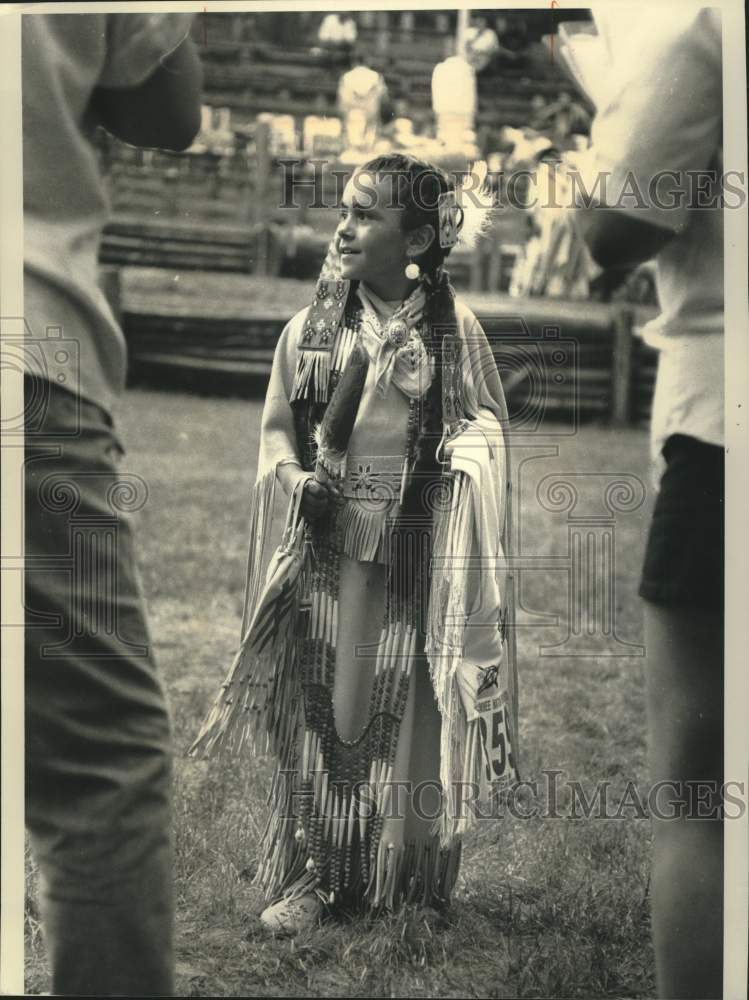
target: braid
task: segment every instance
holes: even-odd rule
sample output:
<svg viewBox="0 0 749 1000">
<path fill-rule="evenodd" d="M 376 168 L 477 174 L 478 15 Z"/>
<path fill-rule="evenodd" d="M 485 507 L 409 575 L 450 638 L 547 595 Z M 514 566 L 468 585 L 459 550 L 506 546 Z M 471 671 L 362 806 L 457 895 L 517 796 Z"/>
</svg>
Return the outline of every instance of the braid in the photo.
<svg viewBox="0 0 749 1000">
<path fill-rule="evenodd" d="M 442 396 L 443 374 L 443 360 L 442 339 L 445 334 L 458 330 L 453 291 L 446 271 L 441 270 L 427 289 L 426 316 L 427 320 L 426 349 L 433 362 L 433 378 L 421 401 L 419 429 L 414 451 L 414 462 L 391 541 L 390 580 L 391 601 L 404 601 L 413 596 L 417 584 L 422 584 L 418 603 L 423 623 L 426 619 L 431 555 L 431 531 L 435 504 L 439 498 L 439 484 L 443 470 L 436 454 L 443 430 Z M 409 544 L 409 539 L 415 532 L 419 540 L 419 545 Z M 409 557 L 412 551 L 420 553 L 419 561 Z"/>
</svg>

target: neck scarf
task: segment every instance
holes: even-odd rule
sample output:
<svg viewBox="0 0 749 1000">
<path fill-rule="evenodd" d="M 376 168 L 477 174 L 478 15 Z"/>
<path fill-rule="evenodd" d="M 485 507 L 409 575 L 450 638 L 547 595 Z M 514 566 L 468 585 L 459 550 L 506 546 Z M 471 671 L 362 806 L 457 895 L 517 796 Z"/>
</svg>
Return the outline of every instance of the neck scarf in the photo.
<svg viewBox="0 0 749 1000">
<path fill-rule="evenodd" d="M 373 366 L 376 391 L 385 398 L 392 382 L 410 398 L 416 399 L 423 396 L 432 381 L 428 355 L 418 329 L 424 315 L 426 296 L 423 286 L 419 285 L 403 303 L 396 306 L 381 299 L 363 283 L 359 283 L 358 295 L 362 304 L 361 329 L 362 342 Z"/>
</svg>

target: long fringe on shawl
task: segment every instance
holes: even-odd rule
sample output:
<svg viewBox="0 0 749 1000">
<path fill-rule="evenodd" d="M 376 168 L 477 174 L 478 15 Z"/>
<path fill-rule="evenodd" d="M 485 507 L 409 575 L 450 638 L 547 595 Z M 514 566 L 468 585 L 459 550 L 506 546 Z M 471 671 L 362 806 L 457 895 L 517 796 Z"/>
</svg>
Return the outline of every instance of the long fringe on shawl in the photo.
<svg viewBox="0 0 749 1000">
<path fill-rule="evenodd" d="M 482 765 L 480 741 L 477 737 L 478 720 L 467 721 L 460 693 L 457 671 L 462 661 L 466 611 L 467 571 L 470 557 L 473 529 L 473 500 L 471 479 L 460 471 L 453 474 L 451 503 L 448 510 L 436 516 L 432 571 L 432 582 L 425 651 L 430 664 L 430 676 L 442 717 L 440 757 L 440 779 L 446 799 L 441 813 L 435 822 L 435 833 L 439 834 L 441 844 L 446 845 L 471 826 L 472 812 L 464 809 L 459 799 L 462 783 L 481 783 Z"/>
<path fill-rule="evenodd" d="M 256 753 L 265 753 L 269 749 L 285 759 L 295 731 L 297 707 L 300 697 L 293 661 L 294 638 L 293 629 L 280 630 L 274 640 L 260 653 L 242 641 L 225 680 L 188 754 L 194 757 L 210 757 L 224 750 L 237 754 L 249 749 Z M 273 467 L 253 488 L 250 499 L 250 536 L 241 639 L 245 640 L 252 613 L 257 603 L 262 583 L 266 552 L 271 531 L 276 490 L 276 471 Z"/>
<path fill-rule="evenodd" d="M 478 791 L 479 802 L 489 802 L 496 794 L 502 794 L 518 773 L 516 745 L 517 719 L 517 691 L 514 624 L 514 583 L 511 573 L 506 574 L 502 610 L 502 659 L 506 665 L 507 685 L 503 709 L 508 775 L 500 780 L 490 780 L 488 769 L 491 764 L 480 717 L 468 720 L 463 704 L 458 676 L 463 659 L 465 630 L 467 619 L 467 588 L 476 518 L 482 499 L 477 481 L 459 470 L 452 474 L 452 493 L 449 508 L 436 514 L 432 570 L 432 582 L 425 649 L 430 666 L 430 675 L 442 718 L 440 762 L 440 778 L 445 797 L 445 807 L 433 826 L 443 846 L 449 844 L 455 836 L 465 833 L 475 823 L 475 813 L 462 798 L 466 786 Z M 508 480 L 505 517 L 505 526 L 509 525 L 511 513 Z M 509 545 L 509 532 L 505 530 L 505 540 Z"/>
<path fill-rule="evenodd" d="M 455 472 L 453 476 L 451 508 L 437 519 L 435 539 L 431 599 L 428 619 L 426 649 L 434 691 L 442 714 L 440 777 L 445 796 L 445 808 L 435 822 L 434 829 L 443 845 L 449 844 L 455 836 L 465 833 L 475 822 L 475 813 L 463 799 L 465 787 L 477 790 L 479 802 L 488 802 L 501 788 L 492 786 L 485 767 L 490 764 L 479 717 L 468 720 L 463 704 L 458 677 L 463 658 L 468 574 L 471 563 L 472 538 L 476 529 L 473 513 L 481 502 L 476 481 L 461 472 Z M 506 739 L 508 756 L 514 746 L 514 720 L 506 718 Z M 502 646 L 502 656 L 506 661 L 510 654 L 506 639 Z M 508 674 L 512 685 L 514 671 L 508 661 Z M 511 687 L 509 693 L 510 703 L 514 705 L 515 690 Z M 505 621 L 509 613 L 507 598 L 503 609 Z"/>
</svg>

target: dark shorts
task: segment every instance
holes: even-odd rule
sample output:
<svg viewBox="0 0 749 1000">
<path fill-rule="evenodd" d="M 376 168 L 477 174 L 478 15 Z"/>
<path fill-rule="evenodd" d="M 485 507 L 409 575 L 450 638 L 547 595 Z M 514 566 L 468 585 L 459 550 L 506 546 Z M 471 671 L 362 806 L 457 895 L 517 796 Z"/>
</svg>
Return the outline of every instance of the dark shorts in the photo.
<svg viewBox="0 0 749 1000">
<path fill-rule="evenodd" d="M 654 603 L 672 606 L 691 606 L 722 611 L 724 604 L 724 448 L 683 435 L 671 435 L 662 449 L 666 464 L 650 527 L 639 591 L 640 596 Z"/>
</svg>

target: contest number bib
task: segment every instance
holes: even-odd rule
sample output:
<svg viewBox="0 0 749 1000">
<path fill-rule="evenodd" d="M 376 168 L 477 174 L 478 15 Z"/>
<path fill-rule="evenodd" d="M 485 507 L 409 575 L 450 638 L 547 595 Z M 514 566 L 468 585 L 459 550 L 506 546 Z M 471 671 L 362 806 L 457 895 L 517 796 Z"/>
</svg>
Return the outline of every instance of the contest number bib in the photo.
<svg viewBox="0 0 749 1000">
<path fill-rule="evenodd" d="M 507 722 L 508 703 L 500 692 L 494 696 L 482 699 L 477 704 L 479 715 L 479 725 L 484 756 L 487 780 L 493 783 L 505 783 L 510 781 L 514 772 L 514 764 L 510 734 Z"/>
</svg>

